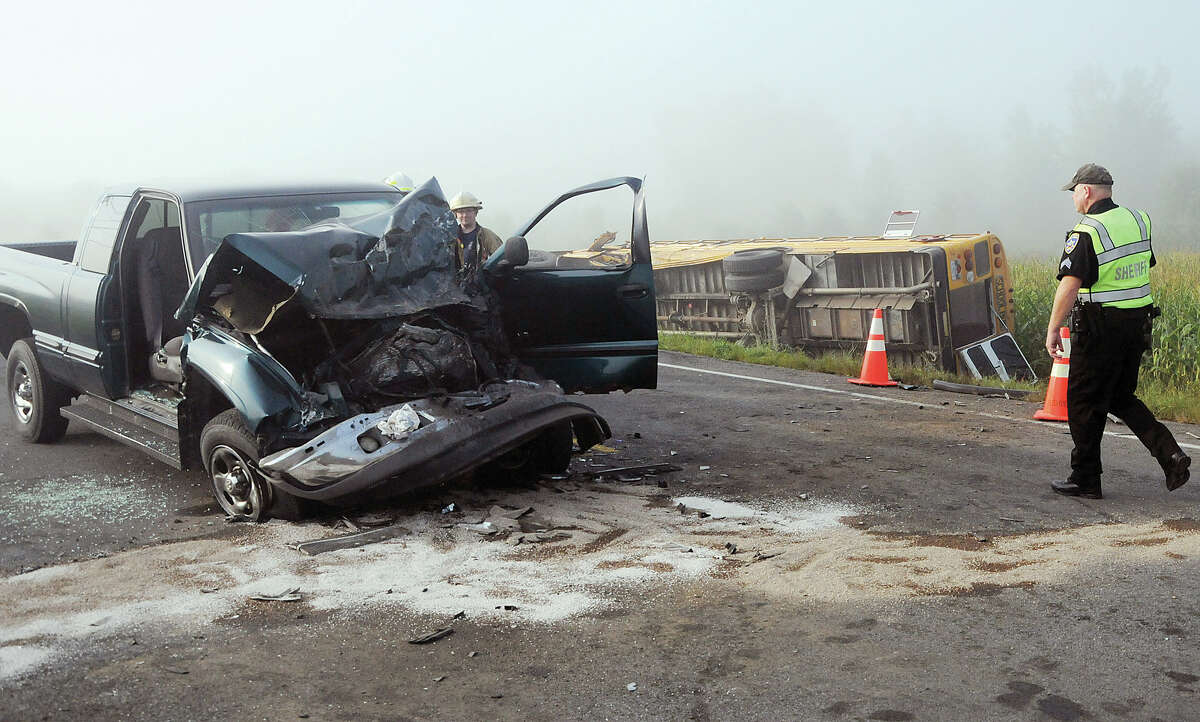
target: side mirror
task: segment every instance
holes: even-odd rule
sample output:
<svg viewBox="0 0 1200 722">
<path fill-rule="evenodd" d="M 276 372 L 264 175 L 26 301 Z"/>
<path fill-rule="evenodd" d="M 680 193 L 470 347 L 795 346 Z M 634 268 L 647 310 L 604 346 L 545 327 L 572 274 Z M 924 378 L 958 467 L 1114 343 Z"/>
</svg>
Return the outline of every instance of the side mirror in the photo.
<svg viewBox="0 0 1200 722">
<path fill-rule="evenodd" d="M 526 265 L 529 260 L 529 251 L 527 241 L 523 236 L 515 236 L 510 238 L 505 242 L 501 262 L 502 267 L 517 267 Z"/>
</svg>

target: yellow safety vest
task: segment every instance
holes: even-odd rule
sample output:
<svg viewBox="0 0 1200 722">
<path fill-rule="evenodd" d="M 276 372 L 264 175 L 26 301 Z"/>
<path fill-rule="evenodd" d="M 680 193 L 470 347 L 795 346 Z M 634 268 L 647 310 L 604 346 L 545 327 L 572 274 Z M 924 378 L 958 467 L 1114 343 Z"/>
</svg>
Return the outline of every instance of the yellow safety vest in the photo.
<svg viewBox="0 0 1200 722">
<path fill-rule="evenodd" d="M 1142 211 L 1121 207 L 1117 207 L 1103 213 L 1084 216 L 1073 230 L 1088 233 L 1091 238 L 1098 264 L 1098 280 L 1089 288 L 1081 288 L 1079 292 L 1081 300 L 1098 303 L 1104 306 L 1120 308 L 1138 308 L 1152 304 L 1149 274 L 1151 251 L 1149 215 Z"/>
</svg>

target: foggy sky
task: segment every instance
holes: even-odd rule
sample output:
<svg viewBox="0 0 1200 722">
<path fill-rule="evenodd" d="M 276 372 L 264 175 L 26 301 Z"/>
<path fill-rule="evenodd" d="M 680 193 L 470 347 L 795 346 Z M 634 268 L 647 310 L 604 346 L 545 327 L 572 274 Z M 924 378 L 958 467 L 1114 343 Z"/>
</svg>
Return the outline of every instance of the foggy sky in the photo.
<svg viewBox="0 0 1200 722">
<path fill-rule="evenodd" d="M 893 208 L 921 208 L 920 233 L 995 231 L 1013 252 L 1055 253 L 1076 216 L 1060 187 L 1086 160 L 1106 164 L 1116 178 L 1115 199 L 1151 211 L 1157 244 L 1195 248 L 1200 215 L 1200 52 L 1192 41 L 1200 11 L 1185 3 L 1094 3 L 1092 7 L 1044 3 L 679 3 L 675 2 L 341 3 L 296 1 L 276 4 L 42 4 L 8 8 L 0 35 L 4 111 L 0 117 L 0 240 L 74 238 L 95 195 L 108 185 L 195 180 L 379 179 L 401 169 L 419 181 L 436 175 L 448 195 L 466 188 L 484 200 L 480 222 L 505 236 L 554 196 L 575 185 L 615 175 L 644 176 L 653 239 L 876 234 Z"/>
</svg>

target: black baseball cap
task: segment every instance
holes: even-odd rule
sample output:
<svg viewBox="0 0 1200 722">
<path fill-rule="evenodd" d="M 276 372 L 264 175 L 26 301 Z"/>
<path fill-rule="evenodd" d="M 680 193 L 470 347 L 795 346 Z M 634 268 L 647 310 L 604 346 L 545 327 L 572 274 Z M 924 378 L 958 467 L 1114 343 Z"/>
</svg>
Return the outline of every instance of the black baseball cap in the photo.
<svg viewBox="0 0 1200 722">
<path fill-rule="evenodd" d="M 1113 180 L 1111 175 L 1107 169 L 1094 163 L 1087 163 L 1079 168 L 1070 182 L 1061 188 L 1065 191 L 1073 191 L 1076 185 L 1080 184 L 1097 185 L 1105 185 L 1109 186 L 1113 185 Z"/>
</svg>

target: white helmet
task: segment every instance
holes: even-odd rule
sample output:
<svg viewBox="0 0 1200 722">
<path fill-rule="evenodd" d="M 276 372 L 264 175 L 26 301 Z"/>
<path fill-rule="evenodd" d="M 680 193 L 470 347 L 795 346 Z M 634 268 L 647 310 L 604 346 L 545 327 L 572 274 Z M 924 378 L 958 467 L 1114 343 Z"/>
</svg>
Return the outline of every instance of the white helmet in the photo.
<svg viewBox="0 0 1200 722">
<path fill-rule="evenodd" d="M 397 171 L 384 180 L 385 183 L 394 187 L 398 190 L 407 193 L 412 191 L 414 187 L 414 182 L 409 176 L 402 172 Z"/>
<path fill-rule="evenodd" d="M 473 194 L 469 192 L 463 191 L 452 198 L 449 203 L 450 210 L 455 211 L 467 208 L 471 208 L 482 209 L 482 202 Z"/>
</svg>

